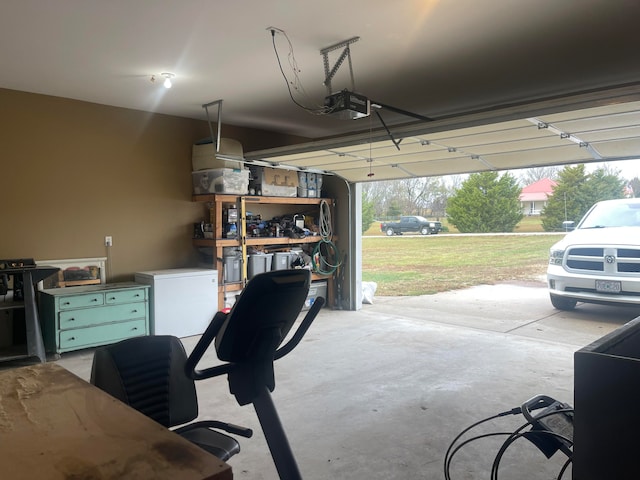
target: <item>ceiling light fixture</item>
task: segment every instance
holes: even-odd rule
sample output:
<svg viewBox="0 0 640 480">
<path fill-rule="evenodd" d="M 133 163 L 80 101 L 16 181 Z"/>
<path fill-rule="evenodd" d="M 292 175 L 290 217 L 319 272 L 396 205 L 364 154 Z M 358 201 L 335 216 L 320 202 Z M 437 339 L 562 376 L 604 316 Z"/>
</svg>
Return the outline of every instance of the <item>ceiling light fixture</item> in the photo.
<svg viewBox="0 0 640 480">
<path fill-rule="evenodd" d="M 160 74 L 160 75 L 165 78 L 164 83 L 163 81 L 163 86 L 168 89 L 172 87 L 172 83 L 171 79 L 175 77 L 175 74 L 168 72 L 164 72 Z"/>
</svg>

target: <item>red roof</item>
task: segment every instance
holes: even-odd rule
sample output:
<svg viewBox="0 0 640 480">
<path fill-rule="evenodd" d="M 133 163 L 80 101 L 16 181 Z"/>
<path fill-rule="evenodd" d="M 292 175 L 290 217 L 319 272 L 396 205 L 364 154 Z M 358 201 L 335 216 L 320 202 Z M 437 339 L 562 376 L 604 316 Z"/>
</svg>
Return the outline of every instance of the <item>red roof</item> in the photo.
<svg viewBox="0 0 640 480">
<path fill-rule="evenodd" d="M 520 201 L 526 202 L 537 201 L 544 201 L 553 193 L 553 188 L 558 184 L 549 178 L 545 178 L 523 188 L 519 197 Z"/>
<path fill-rule="evenodd" d="M 544 178 L 527 186 L 522 189 L 521 193 L 546 193 L 547 195 L 551 195 L 555 186 L 558 184 L 550 178 Z"/>
</svg>

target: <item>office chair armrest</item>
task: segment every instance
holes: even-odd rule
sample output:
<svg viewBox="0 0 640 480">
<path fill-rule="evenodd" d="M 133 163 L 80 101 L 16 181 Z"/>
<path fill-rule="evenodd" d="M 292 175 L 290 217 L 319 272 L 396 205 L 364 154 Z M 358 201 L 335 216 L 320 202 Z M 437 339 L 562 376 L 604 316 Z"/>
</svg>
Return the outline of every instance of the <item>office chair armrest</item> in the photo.
<svg viewBox="0 0 640 480">
<path fill-rule="evenodd" d="M 290 340 L 283 346 L 276 350 L 274 357 L 274 360 L 281 358 L 291 352 L 299 343 L 304 336 L 319 312 L 325 303 L 325 299 L 321 297 L 316 298 L 309 311 L 308 311 L 300 325 Z"/>
<path fill-rule="evenodd" d="M 237 435 L 247 438 L 251 438 L 253 434 L 252 429 L 229 423 L 213 420 L 202 420 L 174 429 L 173 431 L 179 434 L 192 430 L 204 427 L 222 430 Z"/>
</svg>

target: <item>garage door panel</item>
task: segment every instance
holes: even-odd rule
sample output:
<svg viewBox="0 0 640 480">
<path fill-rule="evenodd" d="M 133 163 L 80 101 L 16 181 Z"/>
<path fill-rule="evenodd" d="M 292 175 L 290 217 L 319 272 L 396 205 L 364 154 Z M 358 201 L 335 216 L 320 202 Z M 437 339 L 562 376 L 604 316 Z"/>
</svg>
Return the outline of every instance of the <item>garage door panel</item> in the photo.
<svg viewBox="0 0 640 480">
<path fill-rule="evenodd" d="M 595 159 L 586 149 L 574 144 L 559 148 L 551 149 L 544 149 L 493 155 L 485 157 L 486 160 L 500 170 L 507 170 L 511 168 L 523 168 L 529 165 L 551 165 L 565 162 L 572 163 L 578 163 L 592 161 Z"/>
<path fill-rule="evenodd" d="M 630 102 L 614 104 L 610 104 L 602 106 L 547 115 L 544 115 L 544 121 L 551 123 L 565 122 L 585 118 L 604 117 L 617 114 L 640 111 L 640 102 L 636 101 L 637 102 Z"/>
<path fill-rule="evenodd" d="M 456 137 L 451 137 L 433 140 L 453 147 L 460 148 L 473 148 L 477 146 L 490 145 L 520 141 L 525 141 L 542 138 L 552 138 L 556 135 L 545 129 L 540 129 L 535 125 L 529 123 L 524 127 L 502 131 L 496 131 L 480 134 L 474 134 Z"/>
<path fill-rule="evenodd" d="M 338 154 L 327 151 L 321 151 L 305 154 L 298 154 L 290 156 L 274 157 L 267 160 L 271 162 L 286 164 L 286 165 L 299 166 L 320 165 L 324 163 L 334 163 L 337 159 L 341 158 Z"/>
<path fill-rule="evenodd" d="M 482 171 L 491 170 L 489 166 L 478 159 L 464 158 L 458 158 L 454 159 L 444 159 L 427 163 L 415 163 L 402 165 L 406 170 L 411 172 L 416 176 L 442 176 L 452 174 L 459 174 Z"/>
<path fill-rule="evenodd" d="M 360 182 L 407 178 L 407 173 L 397 168 L 383 165 L 379 165 L 372 168 L 373 176 L 369 178 L 368 174 L 370 173 L 369 167 L 353 168 L 347 168 L 334 172 L 350 182 Z"/>
<path fill-rule="evenodd" d="M 492 135 L 498 132 L 515 132 L 528 129 L 531 125 L 529 121 L 524 119 L 509 121 L 463 128 L 431 133 L 424 135 L 425 139 L 437 141 L 443 141 L 447 139 L 452 139 L 471 136 Z M 512 133 L 515 135 L 521 135 L 524 133 Z M 418 136 L 423 137 L 423 135 Z"/>
<path fill-rule="evenodd" d="M 364 163 L 367 161 L 365 159 L 350 157 L 334 157 L 331 161 L 327 161 L 323 163 L 309 162 L 303 164 L 299 164 L 295 166 L 302 168 L 312 168 L 316 169 L 334 171 L 341 168 L 345 168 L 345 166 L 354 165 L 359 165 Z"/>
<path fill-rule="evenodd" d="M 464 150 L 474 154 L 485 155 L 505 153 L 505 154 L 517 151 L 524 151 L 542 149 L 546 149 L 552 147 L 562 147 L 567 145 L 568 140 L 562 139 L 557 135 L 551 136 L 543 136 L 533 139 L 499 143 L 490 145 L 469 147 L 470 148 Z"/>
<path fill-rule="evenodd" d="M 628 157 L 640 158 L 640 138 L 633 138 L 630 139 L 615 141 L 595 142 L 592 146 L 602 155 L 607 158 L 609 157 L 613 158 Z"/>
<path fill-rule="evenodd" d="M 335 149 L 336 152 L 341 152 L 350 155 L 355 155 L 367 158 L 371 157 L 378 158 L 424 152 L 434 152 L 446 150 L 445 147 L 432 144 L 422 144 L 417 140 L 413 138 L 405 138 L 400 141 L 399 150 L 391 140 L 380 142 L 375 142 L 370 145 L 362 145 L 357 148 L 344 149 L 342 148 Z"/>
<path fill-rule="evenodd" d="M 554 123 L 554 126 L 566 132 L 575 134 L 579 136 L 582 132 L 586 132 L 616 128 L 624 128 L 630 126 L 636 126 L 640 125 L 640 111 L 633 111 L 614 115 L 593 117 L 563 122 Z"/>
<path fill-rule="evenodd" d="M 624 128 L 607 129 L 589 132 L 580 133 L 580 138 L 583 140 L 591 143 L 603 141 L 610 141 L 615 140 L 628 139 L 636 137 L 640 138 L 640 125 L 636 126 L 632 126 Z"/>
<path fill-rule="evenodd" d="M 368 177 L 369 171 L 369 167 L 363 168 L 346 168 L 336 173 L 350 181 L 373 181 L 392 178 L 406 178 L 412 176 L 418 177 L 431 176 L 440 176 L 490 170 L 487 166 L 481 162 L 467 158 L 458 158 L 453 160 L 449 159 L 444 159 L 427 163 L 419 162 L 396 164 L 398 166 L 385 165 L 373 163 L 371 170 L 374 173 L 373 177 Z"/>
</svg>

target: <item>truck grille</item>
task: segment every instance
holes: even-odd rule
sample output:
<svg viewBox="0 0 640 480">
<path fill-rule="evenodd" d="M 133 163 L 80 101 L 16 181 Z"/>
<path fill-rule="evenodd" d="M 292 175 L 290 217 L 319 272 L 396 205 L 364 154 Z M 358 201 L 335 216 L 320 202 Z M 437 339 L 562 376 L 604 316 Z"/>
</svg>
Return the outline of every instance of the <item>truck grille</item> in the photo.
<svg viewBox="0 0 640 480">
<path fill-rule="evenodd" d="M 622 248 L 582 247 L 576 247 L 568 250 L 567 254 L 566 265 L 569 269 L 578 271 L 601 272 L 613 274 L 619 273 L 634 274 L 640 273 L 640 248 Z"/>
</svg>

